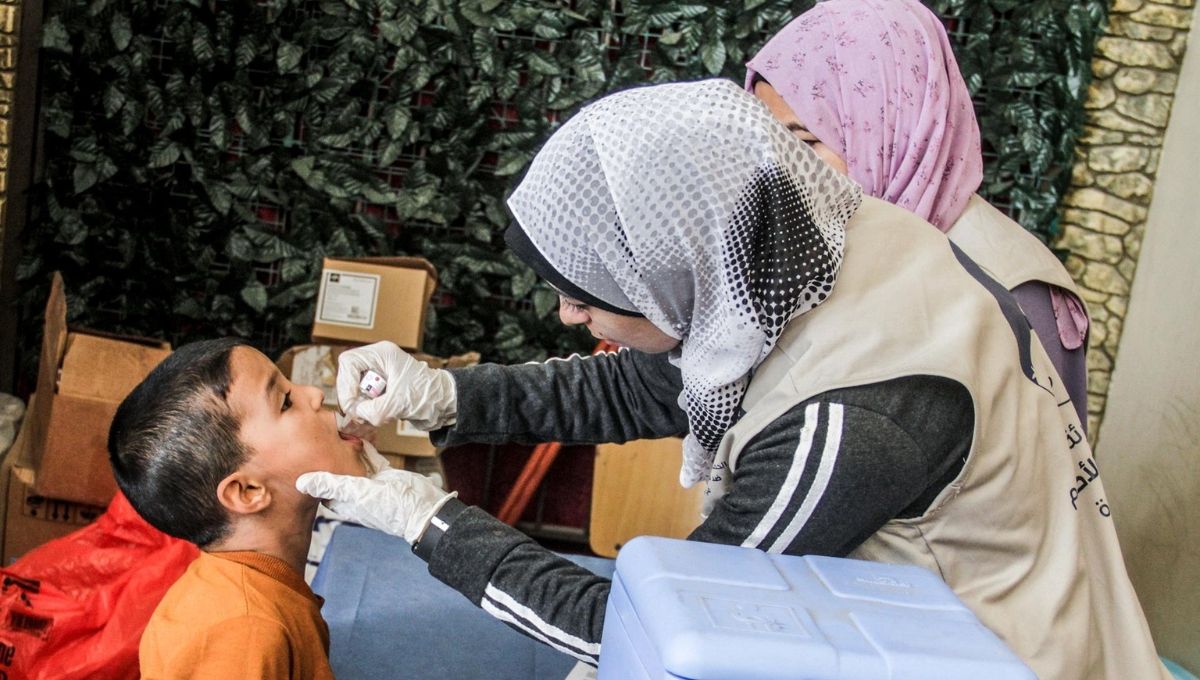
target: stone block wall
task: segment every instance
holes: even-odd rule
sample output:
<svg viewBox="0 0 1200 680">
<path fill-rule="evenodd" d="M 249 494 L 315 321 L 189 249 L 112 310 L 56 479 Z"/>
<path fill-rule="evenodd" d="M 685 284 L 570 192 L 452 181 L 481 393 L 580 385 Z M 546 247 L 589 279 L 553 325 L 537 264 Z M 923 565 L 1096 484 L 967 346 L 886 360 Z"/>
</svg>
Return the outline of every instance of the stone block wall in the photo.
<svg viewBox="0 0 1200 680">
<path fill-rule="evenodd" d="M 1093 319 L 1088 349 L 1089 433 L 1098 433 L 1104 412 L 1112 370 L 1115 363 L 1166 128 L 1192 19 L 1194 0 L 1113 0 L 1107 30 L 1098 41 L 1092 66 L 1094 79 L 1087 99 L 1087 121 L 1078 146 L 1070 189 L 1064 199 L 1061 236 L 1055 245 L 1070 252 L 1066 265 L 1080 288 Z"/>
</svg>

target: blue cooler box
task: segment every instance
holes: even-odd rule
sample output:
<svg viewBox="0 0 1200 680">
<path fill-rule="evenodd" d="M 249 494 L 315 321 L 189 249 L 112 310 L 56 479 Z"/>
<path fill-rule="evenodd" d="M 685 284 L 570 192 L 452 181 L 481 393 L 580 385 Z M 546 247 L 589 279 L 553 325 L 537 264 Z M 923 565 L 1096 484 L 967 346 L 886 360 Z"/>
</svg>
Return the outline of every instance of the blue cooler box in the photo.
<svg viewBox="0 0 1200 680">
<path fill-rule="evenodd" d="M 940 578 L 923 568 L 837 558 L 780 556 L 745 548 L 639 536 L 621 548 L 607 606 L 598 676 L 599 680 L 687 679 L 692 680 L 1036 680 L 1036 676 L 998 637 L 980 623 Z"/>
</svg>

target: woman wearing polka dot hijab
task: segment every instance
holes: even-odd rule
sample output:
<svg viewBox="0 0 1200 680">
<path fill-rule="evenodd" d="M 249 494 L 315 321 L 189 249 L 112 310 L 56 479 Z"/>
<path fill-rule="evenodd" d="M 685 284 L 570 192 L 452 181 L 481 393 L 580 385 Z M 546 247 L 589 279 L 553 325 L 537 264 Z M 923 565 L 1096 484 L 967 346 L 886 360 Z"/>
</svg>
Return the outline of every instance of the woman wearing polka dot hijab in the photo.
<svg viewBox="0 0 1200 680">
<path fill-rule="evenodd" d="M 358 415 L 378 425 L 395 417 L 420 422 L 440 447 L 468 442 L 609 442 L 685 434 L 680 482 L 707 484 L 706 518 L 689 538 L 795 555 L 824 554 L 922 565 L 935 571 L 1044 678 L 1141 678 L 1160 665 L 1124 568 L 1096 467 L 1075 412 L 1013 298 L 934 228 L 910 211 L 871 197 L 793 136 L 758 100 L 731 82 L 717 80 L 630 89 L 588 105 L 551 136 L 508 201 L 516 221 L 505 236 L 514 252 L 561 292 L 561 319 L 624 347 L 620 352 L 533 364 L 432 371 L 387 342 L 343 354 L 339 391 L 345 407 L 364 368 L 388 377 L 384 396 L 356 406 Z M 371 479 L 306 474 L 297 484 L 347 517 L 408 539 L 434 575 L 510 625 L 588 663 L 597 661 L 610 583 L 547 551 L 477 508 L 469 508 L 411 472 L 386 471 Z M 1081 469 L 1090 481 L 1075 489 Z"/>
<path fill-rule="evenodd" d="M 786 126 L 838 169 L 849 174 L 867 193 L 915 212 L 942 231 L 986 271 L 1014 294 L 1054 363 L 1083 423 L 1087 424 L 1086 337 L 1089 322 L 1086 309 L 1062 263 L 1039 240 L 976 194 L 984 174 L 980 136 L 970 96 L 940 20 L 917 0 L 827 0 L 790 22 L 749 61 L 746 84 Z"/>
</svg>

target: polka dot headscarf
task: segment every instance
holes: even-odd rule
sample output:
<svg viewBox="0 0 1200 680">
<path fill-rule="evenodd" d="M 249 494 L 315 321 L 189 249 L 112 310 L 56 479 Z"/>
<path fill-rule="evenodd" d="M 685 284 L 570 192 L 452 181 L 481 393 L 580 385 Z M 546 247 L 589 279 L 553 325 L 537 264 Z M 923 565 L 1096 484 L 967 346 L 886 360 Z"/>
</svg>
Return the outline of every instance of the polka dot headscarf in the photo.
<svg viewBox="0 0 1200 680">
<path fill-rule="evenodd" d="M 710 80 L 630 89 L 606 97 L 582 109 L 550 138 L 507 203 L 521 228 L 543 258 L 562 277 L 611 308 L 641 314 L 663 332 L 682 341 L 670 360 L 682 370 L 683 388 L 679 403 L 687 412 L 691 431 L 685 440 L 680 482 L 689 487 L 704 478 L 722 492 L 724 463 L 715 456 L 724 433 L 737 421 L 750 373 L 766 357 L 790 320 L 820 304 L 830 293 L 843 257 L 844 225 L 861 203 L 861 188 L 831 169 L 769 114 L 755 98 L 728 81 Z"/>
</svg>

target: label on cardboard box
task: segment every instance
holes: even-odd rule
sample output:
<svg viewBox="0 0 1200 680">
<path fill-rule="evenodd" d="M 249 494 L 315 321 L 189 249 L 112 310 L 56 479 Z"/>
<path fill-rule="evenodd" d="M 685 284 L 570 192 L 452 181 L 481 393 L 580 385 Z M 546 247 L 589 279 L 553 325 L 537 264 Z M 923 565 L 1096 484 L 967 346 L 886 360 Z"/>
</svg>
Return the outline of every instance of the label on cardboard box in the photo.
<svg viewBox="0 0 1200 680">
<path fill-rule="evenodd" d="M 335 269 L 324 269 L 318 298 L 316 322 L 370 329 L 374 327 L 381 277 L 375 274 L 361 273 Z"/>
</svg>

